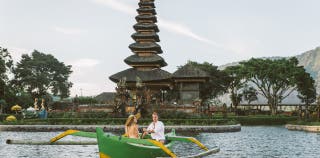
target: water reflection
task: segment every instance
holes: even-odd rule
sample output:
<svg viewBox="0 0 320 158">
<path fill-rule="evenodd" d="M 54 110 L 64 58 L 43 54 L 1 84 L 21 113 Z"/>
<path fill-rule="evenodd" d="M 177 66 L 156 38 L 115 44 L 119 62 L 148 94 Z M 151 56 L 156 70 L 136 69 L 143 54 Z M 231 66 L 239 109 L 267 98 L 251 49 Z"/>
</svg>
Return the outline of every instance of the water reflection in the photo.
<svg viewBox="0 0 320 158">
<path fill-rule="evenodd" d="M 210 148 L 217 146 L 220 146 L 220 152 L 214 155 L 209 156 L 206 158 L 213 157 L 229 157 L 242 158 L 249 157 L 247 158 L 282 157 L 319 157 L 320 153 L 318 149 L 320 145 L 320 134 L 295 131 L 289 131 L 282 126 L 254 126 L 252 127 L 242 127 L 241 132 L 229 133 L 201 133 L 194 136 Z M 55 146 L 46 146 L 8 145 L 4 144 L 6 139 L 28 139 L 47 140 L 61 132 L 0 132 L 0 158 L 20 158 L 24 157 L 29 158 L 98 158 L 98 149 L 96 145 L 78 146 L 65 145 Z M 172 149 L 180 156 L 184 156 L 197 153 L 202 152 L 197 146 L 192 144 L 178 142 Z M 64 140 L 90 140 L 90 138 L 86 138 L 67 136 Z"/>
</svg>

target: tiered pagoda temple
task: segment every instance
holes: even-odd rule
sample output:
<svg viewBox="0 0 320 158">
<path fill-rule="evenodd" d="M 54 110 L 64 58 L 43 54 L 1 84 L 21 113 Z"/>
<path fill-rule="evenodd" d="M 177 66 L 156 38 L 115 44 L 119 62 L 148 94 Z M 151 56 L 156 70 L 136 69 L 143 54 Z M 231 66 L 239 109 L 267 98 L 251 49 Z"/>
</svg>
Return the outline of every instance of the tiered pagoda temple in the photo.
<svg viewBox="0 0 320 158">
<path fill-rule="evenodd" d="M 163 103 L 165 99 L 164 94 L 170 91 L 172 92 L 176 92 L 177 96 L 174 98 L 171 97 L 167 102 L 169 104 L 174 102 L 180 105 L 193 105 L 193 101 L 199 99 L 200 91 L 200 85 L 206 82 L 209 76 L 204 72 L 194 67 L 186 65 L 172 74 L 161 69 L 163 67 L 167 65 L 164 59 L 158 55 L 163 53 L 161 47 L 156 43 L 160 41 L 158 34 L 159 30 L 158 27 L 155 23 L 157 22 L 154 0 L 140 0 L 138 9 L 137 10 L 138 14 L 136 18 L 137 23 L 133 27 L 136 32 L 131 36 L 135 42 L 129 45 L 129 49 L 134 53 L 123 61 L 130 66 L 132 67 L 108 77 L 114 82 L 119 83 L 120 80 L 125 79 L 127 88 L 134 99 L 138 91 L 137 90 L 137 82 L 140 82 L 147 89 L 151 96 L 158 96 Z"/>
<path fill-rule="evenodd" d="M 159 54 L 163 53 L 162 49 L 156 42 L 160 41 L 159 37 L 157 34 L 159 31 L 158 27 L 155 23 L 157 22 L 154 0 L 140 0 L 139 4 L 139 8 L 137 10 L 138 14 L 135 18 L 137 22 L 133 27 L 136 32 L 131 36 L 135 42 L 129 45 L 129 47 L 134 54 L 125 59 L 124 62 L 132 67 L 123 71 L 117 73 L 109 77 L 113 82 L 119 82 L 119 80 L 125 78 L 129 90 L 134 90 L 136 87 L 137 78 L 141 79 L 143 85 L 149 89 L 154 92 L 161 90 L 169 89 L 171 86 L 171 73 L 160 69 L 168 64 L 165 61 Z"/>
</svg>

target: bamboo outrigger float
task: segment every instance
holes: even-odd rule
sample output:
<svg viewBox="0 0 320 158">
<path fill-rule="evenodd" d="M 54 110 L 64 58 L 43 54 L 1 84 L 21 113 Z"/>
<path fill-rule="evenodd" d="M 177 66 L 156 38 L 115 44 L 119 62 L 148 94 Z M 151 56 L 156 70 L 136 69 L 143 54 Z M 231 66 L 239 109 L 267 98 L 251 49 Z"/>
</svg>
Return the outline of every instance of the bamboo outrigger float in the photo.
<svg viewBox="0 0 320 158">
<path fill-rule="evenodd" d="M 92 132 L 86 132 L 75 130 L 68 130 L 54 137 L 48 142 L 44 141 L 17 140 L 7 140 L 7 144 L 15 144 L 38 145 L 93 145 L 98 144 L 100 158 L 120 158 L 131 157 L 144 158 L 167 157 L 172 157 L 174 158 L 179 157 L 170 150 L 175 141 L 179 141 L 193 143 L 197 144 L 201 148 L 206 151 L 196 155 L 186 156 L 189 158 L 206 156 L 215 153 L 219 152 L 219 148 L 209 149 L 196 139 L 192 137 L 188 137 L 176 136 L 174 129 L 172 132 L 165 134 L 167 143 L 162 145 L 162 143 L 152 139 L 150 139 L 150 135 L 147 135 L 145 139 L 141 139 L 129 138 L 125 136 L 116 136 L 105 134 L 102 129 L 97 127 L 96 129 L 96 133 Z M 57 141 L 68 135 L 84 137 L 90 138 L 94 138 L 98 141 Z"/>
</svg>

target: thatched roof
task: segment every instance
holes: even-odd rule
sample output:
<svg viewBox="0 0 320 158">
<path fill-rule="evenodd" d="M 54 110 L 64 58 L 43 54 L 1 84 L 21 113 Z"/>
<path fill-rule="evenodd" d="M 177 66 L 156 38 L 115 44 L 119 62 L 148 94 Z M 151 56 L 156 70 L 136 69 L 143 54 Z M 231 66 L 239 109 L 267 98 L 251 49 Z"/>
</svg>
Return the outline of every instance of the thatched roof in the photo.
<svg viewBox="0 0 320 158">
<path fill-rule="evenodd" d="M 140 2 L 154 2 L 156 0 L 140 0 Z"/>
<path fill-rule="evenodd" d="M 137 76 L 144 82 L 156 81 L 167 80 L 171 78 L 171 74 L 169 72 L 159 69 L 154 69 L 150 71 L 138 71 L 138 70 L 134 68 L 130 68 L 123 71 L 116 73 L 108 78 L 114 82 L 117 82 L 124 77 L 126 77 L 126 81 L 129 82 L 136 82 L 136 78 Z"/>
<path fill-rule="evenodd" d="M 188 64 L 180 68 L 172 74 L 173 78 L 206 78 L 210 76 L 204 71 L 198 68 Z"/>
<path fill-rule="evenodd" d="M 135 33 L 130 36 L 136 41 L 138 39 L 152 39 L 156 42 L 160 42 L 159 36 L 155 33 L 141 33 L 137 32 L 139 33 Z"/>
<path fill-rule="evenodd" d="M 94 99 L 100 102 L 103 102 L 110 101 L 114 100 L 114 98 L 116 94 L 115 92 L 104 92 L 100 94 L 95 97 Z"/>
<path fill-rule="evenodd" d="M 155 51 L 159 54 L 162 53 L 162 49 L 161 49 L 160 45 L 159 45 L 156 43 L 133 43 L 129 45 L 129 48 L 133 51 Z"/>
<path fill-rule="evenodd" d="M 154 30 L 155 32 L 159 32 L 159 29 L 157 25 L 153 23 L 138 23 L 133 26 L 133 27 L 136 31 L 141 30 Z"/>
<path fill-rule="evenodd" d="M 139 7 L 144 7 L 149 6 L 153 8 L 155 8 L 154 2 L 152 2 L 142 1 L 138 3 Z"/>
<path fill-rule="evenodd" d="M 151 56 L 144 56 L 132 55 L 128 57 L 124 60 L 126 64 L 127 63 L 129 65 L 141 63 L 152 64 L 159 64 L 161 67 L 166 66 L 167 66 L 167 64 L 162 57 L 159 56 L 155 54 Z"/>
<path fill-rule="evenodd" d="M 154 23 L 158 22 L 157 21 L 157 17 L 154 15 L 137 15 L 135 18 L 137 22 L 140 22 L 142 20 L 150 20 Z"/>
<path fill-rule="evenodd" d="M 156 12 L 154 8 L 138 8 L 137 10 L 138 14 L 146 13 L 150 13 L 154 15 L 156 15 Z"/>
</svg>

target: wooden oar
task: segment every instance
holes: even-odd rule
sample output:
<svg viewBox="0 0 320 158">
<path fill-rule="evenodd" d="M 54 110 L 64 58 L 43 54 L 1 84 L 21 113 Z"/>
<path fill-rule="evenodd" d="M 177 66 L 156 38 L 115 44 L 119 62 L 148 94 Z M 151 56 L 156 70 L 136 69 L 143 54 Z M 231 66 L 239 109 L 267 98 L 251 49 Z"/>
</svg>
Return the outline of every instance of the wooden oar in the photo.
<svg viewBox="0 0 320 158">
<path fill-rule="evenodd" d="M 164 147 L 163 143 L 160 142 L 155 140 L 149 139 L 147 140 L 150 142 L 154 145 L 162 149 L 162 150 L 173 158 L 174 158 L 178 157 L 169 149 L 165 146 Z"/>
<path fill-rule="evenodd" d="M 208 148 L 195 138 L 194 137 L 190 137 L 174 136 L 168 136 L 170 135 L 166 136 L 166 139 L 172 141 L 176 141 L 189 142 L 197 144 L 199 147 L 207 151 L 208 149 Z"/>
<path fill-rule="evenodd" d="M 53 142 L 43 141 L 26 140 L 17 140 L 7 139 L 6 142 L 7 144 L 11 144 L 28 145 L 97 145 L 97 141 L 96 140 L 90 141 L 60 141 L 52 143 Z"/>
<path fill-rule="evenodd" d="M 198 154 L 186 156 L 180 157 L 177 158 L 199 158 L 213 154 L 218 152 L 221 150 L 218 148 L 214 148 L 209 150 Z M 156 157 L 159 158 L 168 158 L 166 157 Z"/>
<path fill-rule="evenodd" d="M 69 135 L 78 136 L 92 138 L 96 138 L 96 136 L 97 138 L 96 133 L 92 132 L 84 132 L 76 130 L 68 130 L 64 132 L 55 137 L 54 137 L 51 139 L 50 140 L 51 143 L 55 142 L 64 137 Z"/>
</svg>

